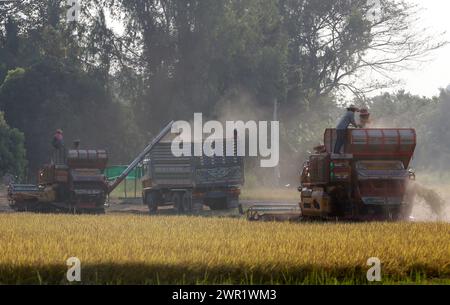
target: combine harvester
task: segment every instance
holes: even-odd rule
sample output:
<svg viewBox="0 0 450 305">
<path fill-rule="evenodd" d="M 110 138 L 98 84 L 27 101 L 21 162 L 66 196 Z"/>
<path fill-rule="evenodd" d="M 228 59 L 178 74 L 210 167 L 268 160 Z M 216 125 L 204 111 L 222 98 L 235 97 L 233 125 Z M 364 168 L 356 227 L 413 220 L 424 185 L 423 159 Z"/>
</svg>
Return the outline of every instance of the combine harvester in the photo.
<svg viewBox="0 0 450 305">
<path fill-rule="evenodd" d="M 315 153 L 311 154 L 304 164 L 301 174 L 299 191 L 300 193 L 299 212 L 298 216 L 302 219 L 375 220 L 403 220 L 409 218 L 412 208 L 412 203 L 405 194 L 410 180 L 415 178 L 413 171 L 407 169 L 411 160 L 416 146 L 416 134 L 414 129 L 397 128 L 393 129 L 348 129 L 346 143 L 343 154 L 332 154 L 336 138 L 336 129 L 327 129 L 324 134 L 324 145 L 315 148 Z M 259 206 L 250 207 L 247 211 L 248 220 L 255 220 L 263 218 L 275 218 L 285 212 L 292 213 L 293 207 L 272 205 L 263 207 Z"/>
<path fill-rule="evenodd" d="M 8 188 L 8 199 L 11 208 L 17 211 L 46 212 L 61 212 L 104 213 L 104 206 L 107 197 L 145 157 L 152 149 L 171 129 L 173 121 L 166 126 L 144 150 L 140 153 L 120 176 L 109 185 L 103 172 L 108 162 L 108 156 L 106 150 L 93 150 L 71 149 L 66 152 L 56 151 L 50 164 L 46 164 L 40 171 L 37 185 L 25 184 L 11 184 Z"/>
<path fill-rule="evenodd" d="M 50 212 L 76 212 L 74 211 L 85 212 L 100 213 L 104 212 L 103 206 L 106 200 L 108 187 L 103 171 L 109 159 L 105 150 L 77 150 L 73 149 L 66 151 L 56 151 L 52 162 L 43 166 L 39 173 L 37 185 L 23 184 L 11 184 L 8 189 L 8 197 L 11 208 L 17 211 Z"/>
</svg>

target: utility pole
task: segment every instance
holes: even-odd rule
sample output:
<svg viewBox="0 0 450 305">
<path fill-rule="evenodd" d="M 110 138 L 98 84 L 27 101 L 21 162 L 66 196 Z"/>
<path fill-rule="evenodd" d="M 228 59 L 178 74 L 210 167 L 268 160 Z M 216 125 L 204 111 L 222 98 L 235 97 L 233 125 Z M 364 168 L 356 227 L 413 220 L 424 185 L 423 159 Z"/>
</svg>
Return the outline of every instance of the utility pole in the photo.
<svg viewBox="0 0 450 305">
<path fill-rule="evenodd" d="M 274 168 L 274 185 L 278 187 L 280 182 L 280 171 L 279 164 L 277 164 Z M 275 97 L 274 102 L 273 117 L 273 121 L 278 121 L 278 102 L 276 98 Z M 273 136 L 271 133 L 271 137 Z"/>
</svg>

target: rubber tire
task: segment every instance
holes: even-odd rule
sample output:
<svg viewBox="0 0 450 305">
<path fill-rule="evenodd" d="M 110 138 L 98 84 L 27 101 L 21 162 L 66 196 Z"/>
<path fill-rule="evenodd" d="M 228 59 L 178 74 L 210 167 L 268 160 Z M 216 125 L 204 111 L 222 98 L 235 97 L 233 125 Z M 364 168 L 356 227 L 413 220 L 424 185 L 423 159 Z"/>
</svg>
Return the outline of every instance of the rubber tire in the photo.
<svg viewBox="0 0 450 305">
<path fill-rule="evenodd" d="M 174 209 L 177 213 L 181 213 L 183 212 L 182 197 L 182 193 L 178 192 L 175 192 L 172 196 L 172 200 L 174 208 Z"/>
<path fill-rule="evenodd" d="M 192 211 L 192 197 L 190 192 L 185 192 L 182 197 L 182 208 L 183 212 L 188 213 Z"/>
<path fill-rule="evenodd" d="M 210 209 L 215 211 L 218 210 L 226 210 L 228 205 L 228 199 L 224 197 L 225 198 L 216 198 L 212 200 L 209 201 L 207 205 L 208 205 Z"/>
<path fill-rule="evenodd" d="M 156 199 L 158 195 L 153 192 L 147 192 L 145 196 L 145 203 L 147 204 L 149 211 L 150 214 L 154 214 L 157 212 L 158 208 L 158 204 Z"/>
</svg>

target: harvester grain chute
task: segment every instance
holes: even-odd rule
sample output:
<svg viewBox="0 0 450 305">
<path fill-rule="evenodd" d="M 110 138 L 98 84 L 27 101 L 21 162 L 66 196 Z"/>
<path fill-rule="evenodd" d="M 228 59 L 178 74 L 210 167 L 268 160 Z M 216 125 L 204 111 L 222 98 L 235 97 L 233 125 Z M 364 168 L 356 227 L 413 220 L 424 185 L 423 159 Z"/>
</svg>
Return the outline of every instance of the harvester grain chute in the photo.
<svg viewBox="0 0 450 305">
<path fill-rule="evenodd" d="M 128 166 L 122 173 L 119 177 L 118 177 L 109 185 L 108 189 L 108 193 L 110 193 L 127 177 L 130 173 L 145 157 L 162 138 L 167 134 L 168 134 L 171 129 L 174 122 L 175 121 L 170 121 L 152 141 Z"/>
<path fill-rule="evenodd" d="M 8 197 L 11 207 L 17 211 L 24 211 L 53 212 L 57 211 L 66 212 L 84 212 L 103 213 L 105 201 L 107 197 L 139 163 L 153 147 L 158 142 L 170 131 L 173 121 L 164 128 L 146 148 L 142 151 L 116 180 L 109 184 L 104 173 L 108 160 L 108 153 L 104 150 L 72 149 L 68 150 L 60 149 L 54 152 L 51 163 L 46 165 L 39 171 L 38 184 L 11 184 L 8 188 Z"/>
</svg>

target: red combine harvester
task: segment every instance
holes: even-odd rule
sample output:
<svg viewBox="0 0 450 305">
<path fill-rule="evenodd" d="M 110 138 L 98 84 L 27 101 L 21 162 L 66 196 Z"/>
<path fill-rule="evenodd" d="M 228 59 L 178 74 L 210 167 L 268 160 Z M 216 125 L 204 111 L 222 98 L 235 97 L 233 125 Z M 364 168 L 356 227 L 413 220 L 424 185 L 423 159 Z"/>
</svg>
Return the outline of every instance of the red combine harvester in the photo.
<svg viewBox="0 0 450 305">
<path fill-rule="evenodd" d="M 326 129 L 324 136 L 324 145 L 315 148 L 315 153 L 309 156 L 303 167 L 301 175 L 301 184 L 298 189 L 301 194 L 300 205 L 302 218 L 364 220 L 399 220 L 409 218 L 413 204 L 408 201 L 405 195 L 409 180 L 414 178 L 413 172 L 408 169 L 416 144 L 416 134 L 414 129 L 364 129 L 348 129 L 346 143 L 343 154 L 332 154 L 336 139 L 336 129 Z"/>
<path fill-rule="evenodd" d="M 52 162 L 43 166 L 39 173 L 37 185 L 29 184 L 10 184 L 8 191 L 8 197 L 10 201 L 10 205 L 14 210 L 20 211 L 53 212 L 53 211 L 72 212 L 87 212 L 100 213 L 104 212 L 104 205 L 108 192 L 108 185 L 103 171 L 107 164 L 108 159 L 107 152 L 104 150 L 71 149 L 67 151 L 55 151 Z"/>
<path fill-rule="evenodd" d="M 104 213 L 104 205 L 107 197 L 127 176 L 144 158 L 165 135 L 170 132 L 173 122 L 172 120 L 130 164 L 121 175 L 109 184 L 104 173 L 108 159 L 107 150 L 76 149 L 55 151 L 51 163 L 46 165 L 39 171 L 38 184 L 10 184 L 8 190 L 8 196 L 10 207 L 17 211 L 48 212 L 60 211 L 65 212 L 77 212 Z"/>
</svg>

